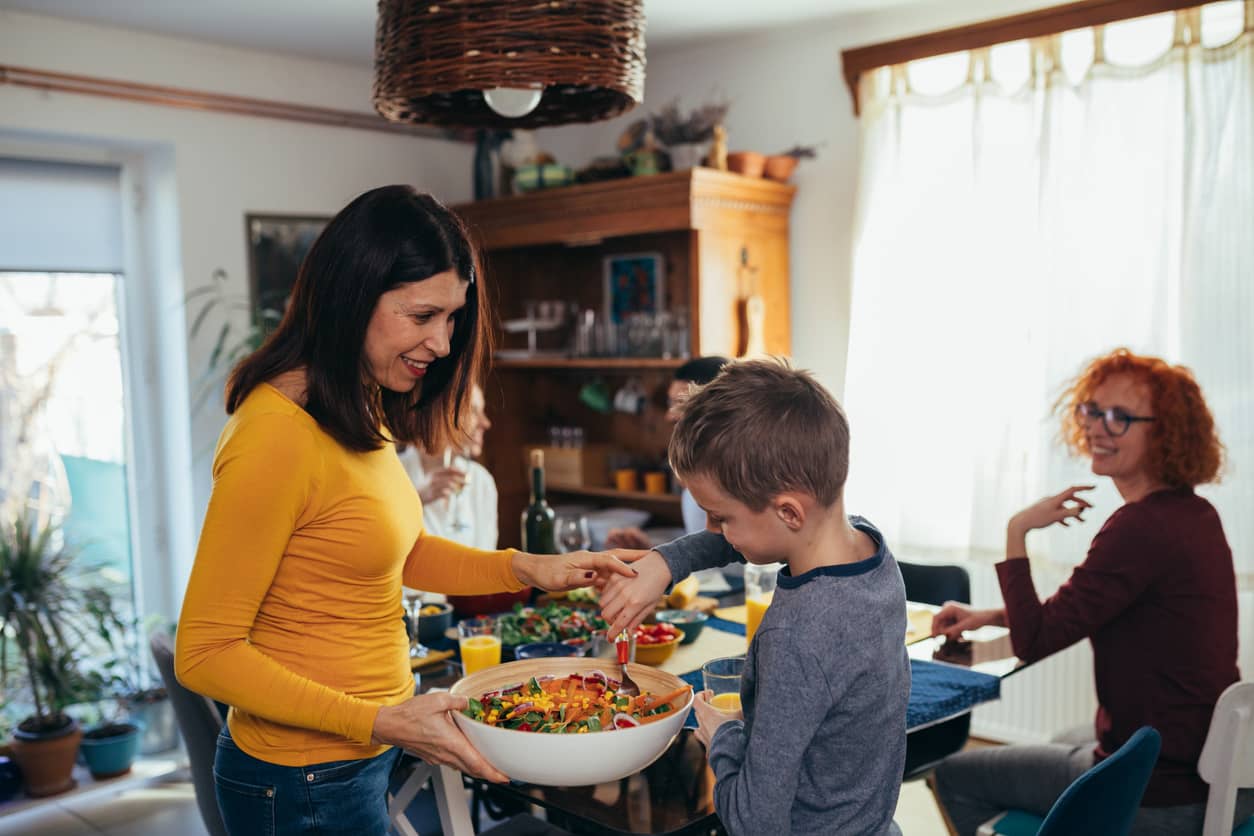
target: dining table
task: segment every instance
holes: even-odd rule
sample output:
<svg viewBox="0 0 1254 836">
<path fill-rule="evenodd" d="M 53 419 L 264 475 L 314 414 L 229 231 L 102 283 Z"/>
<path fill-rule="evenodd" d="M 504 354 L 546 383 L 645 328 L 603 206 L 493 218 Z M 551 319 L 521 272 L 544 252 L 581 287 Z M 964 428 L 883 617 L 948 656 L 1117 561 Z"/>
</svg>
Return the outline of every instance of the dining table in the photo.
<svg viewBox="0 0 1254 836">
<path fill-rule="evenodd" d="M 476 812 L 480 803 L 514 810 L 533 805 L 544 809 L 549 822 L 573 834 L 712 836 L 725 833 L 713 805 L 714 776 L 708 766 L 704 747 L 695 736 L 696 716 L 691 713 L 684 728 L 658 759 L 640 772 L 614 782 L 584 786 L 555 787 L 512 782 L 502 785 L 466 778 L 474 794 Z M 1013 655 L 1006 628 L 989 627 L 968 636 L 971 641 L 952 643 L 930 635 L 931 617 L 937 607 L 907 603 L 907 630 L 903 640 L 910 660 L 912 684 L 907 713 L 907 765 L 912 743 L 923 740 L 935 729 L 985 703 L 999 698 L 1001 680 L 1024 667 Z M 701 691 L 701 666 L 710 659 L 746 654 L 747 646 L 743 593 L 736 591 L 722 599 L 693 643 L 679 645 L 657 668 L 674 674 Z M 419 691 L 448 687 L 461 676 L 456 657 L 428 672 L 419 674 Z"/>
</svg>

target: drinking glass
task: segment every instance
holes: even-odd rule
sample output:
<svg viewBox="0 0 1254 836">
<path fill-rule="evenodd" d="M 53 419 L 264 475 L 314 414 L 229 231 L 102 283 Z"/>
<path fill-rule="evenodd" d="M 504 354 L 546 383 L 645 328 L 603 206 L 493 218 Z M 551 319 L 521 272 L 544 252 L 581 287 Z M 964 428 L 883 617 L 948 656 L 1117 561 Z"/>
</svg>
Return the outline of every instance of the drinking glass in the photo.
<svg viewBox="0 0 1254 836">
<path fill-rule="evenodd" d="M 777 583 L 777 576 L 783 564 L 773 563 L 762 565 L 750 564 L 746 565 L 744 573 L 746 613 L 746 642 L 750 644 L 772 599 Z"/>
<path fill-rule="evenodd" d="M 412 591 L 406 591 L 404 597 L 407 614 L 407 623 L 410 645 L 410 656 L 414 659 L 425 658 L 430 650 L 419 641 L 419 623 L 420 611 L 423 604 L 420 592 Z"/>
<path fill-rule="evenodd" d="M 470 481 L 470 458 L 466 450 L 446 446 L 443 456 L 444 467 L 456 469 L 466 475 L 466 480 L 458 490 L 447 498 L 448 505 L 452 519 L 452 529 L 456 532 L 464 532 L 470 530 L 472 523 L 468 497 L 463 494 Z"/>
<path fill-rule="evenodd" d="M 480 616 L 474 618 L 464 619 L 458 622 L 458 634 L 459 648 L 464 672 L 468 675 L 483 669 L 499 664 L 501 660 L 501 625 L 495 618 L 488 616 Z"/>
<path fill-rule="evenodd" d="M 559 516 L 556 523 L 557 529 L 557 540 L 559 548 L 565 553 L 589 549 L 591 545 L 591 539 L 587 519 L 581 515 L 576 516 Z"/>
<path fill-rule="evenodd" d="M 717 709 L 726 713 L 733 714 L 741 712 L 741 683 L 745 660 L 744 656 L 716 658 L 707 662 L 701 668 L 704 689 L 714 692 L 710 702 Z"/>
</svg>

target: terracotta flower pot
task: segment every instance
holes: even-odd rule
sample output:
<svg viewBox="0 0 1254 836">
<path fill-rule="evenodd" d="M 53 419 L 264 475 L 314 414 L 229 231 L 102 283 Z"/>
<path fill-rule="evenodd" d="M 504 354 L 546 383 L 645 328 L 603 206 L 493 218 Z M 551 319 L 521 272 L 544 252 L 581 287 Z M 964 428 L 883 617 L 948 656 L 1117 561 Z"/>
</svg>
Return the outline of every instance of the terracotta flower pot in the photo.
<svg viewBox="0 0 1254 836">
<path fill-rule="evenodd" d="M 15 759 L 21 769 L 27 793 L 30 797 L 41 797 L 53 795 L 70 790 L 77 785 L 72 773 L 83 734 L 77 722 L 72 722 L 63 729 L 52 733 L 29 733 L 15 730 L 12 745 Z"/>
<path fill-rule="evenodd" d="M 751 151 L 738 151 L 729 153 L 727 157 L 728 167 L 730 171 L 749 177 L 762 177 L 766 158 L 762 153 Z"/>
<path fill-rule="evenodd" d="M 788 180 L 796 168 L 798 161 L 796 157 L 785 155 L 773 155 L 766 158 L 764 169 L 764 177 L 780 182 L 784 182 Z"/>
</svg>

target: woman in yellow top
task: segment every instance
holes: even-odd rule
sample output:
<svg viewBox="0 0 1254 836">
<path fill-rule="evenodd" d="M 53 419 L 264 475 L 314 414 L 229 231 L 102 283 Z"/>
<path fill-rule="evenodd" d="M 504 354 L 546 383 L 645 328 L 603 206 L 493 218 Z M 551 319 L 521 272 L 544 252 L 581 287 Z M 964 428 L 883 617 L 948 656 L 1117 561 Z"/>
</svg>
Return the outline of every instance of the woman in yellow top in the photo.
<svg viewBox="0 0 1254 836">
<path fill-rule="evenodd" d="M 634 573 L 613 557 L 585 552 L 542 557 L 511 551 L 480 551 L 422 533 L 421 503 L 395 452 L 394 440 L 437 449 L 454 429 L 486 356 L 487 301 L 472 246 L 460 221 L 439 202 L 402 185 L 363 193 L 332 219 L 303 262 L 284 321 L 262 347 L 235 367 L 227 391 L 228 422 L 216 446 L 213 488 L 177 632 L 176 670 L 184 686 L 232 706 L 218 745 L 214 771 L 218 804 L 231 835 L 311 833 L 384 834 L 388 827 L 384 794 L 400 747 L 488 780 L 506 780 L 460 734 L 448 712 L 463 709 L 467 700 L 444 694 L 414 696 L 401 605 L 401 585 L 459 595 L 583 585 L 597 573 Z"/>
</svg>

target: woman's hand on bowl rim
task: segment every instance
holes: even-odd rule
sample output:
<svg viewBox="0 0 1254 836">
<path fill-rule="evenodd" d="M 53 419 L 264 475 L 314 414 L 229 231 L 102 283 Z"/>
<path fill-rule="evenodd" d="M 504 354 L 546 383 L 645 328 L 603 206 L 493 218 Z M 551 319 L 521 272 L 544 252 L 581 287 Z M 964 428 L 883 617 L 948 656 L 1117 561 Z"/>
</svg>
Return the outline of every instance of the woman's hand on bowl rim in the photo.
<svg viewBox="0 0 1254 836">
<path fill-rule="evenodd" d="M 381 707 L 376 715 L 372 732 L 372 743 L 398 746 L 430 763 L 449 766 L 465 774 L 498 783 L 507 783 L 508 777 L 490 764 L 473 746 L 457 726 L 449 712 L 464 710 L 468 704 L 467 697 L 441 692 L 415 696 L 398 705 Z"/>
</svg>

